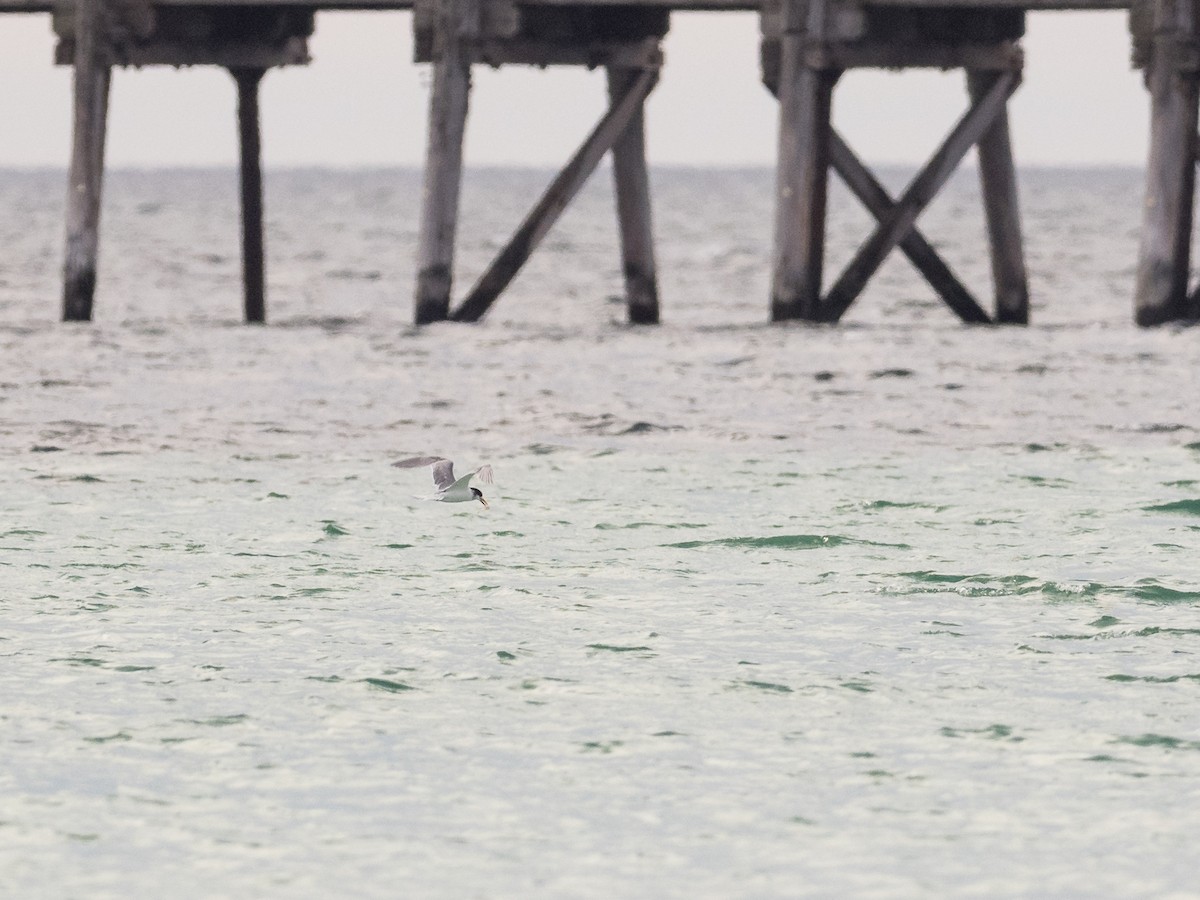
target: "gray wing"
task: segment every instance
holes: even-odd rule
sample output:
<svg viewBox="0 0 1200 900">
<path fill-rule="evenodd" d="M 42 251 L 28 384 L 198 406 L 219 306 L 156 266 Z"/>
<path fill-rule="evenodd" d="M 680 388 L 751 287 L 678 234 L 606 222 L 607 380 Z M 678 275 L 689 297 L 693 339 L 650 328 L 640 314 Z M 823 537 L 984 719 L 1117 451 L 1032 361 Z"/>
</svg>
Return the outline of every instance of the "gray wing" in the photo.
<svg viewBox="0 0 1200 900">
<path fill-rule="evenodd" d="M 453 485 L 455 481 L 453 470 L 453 462 L 448 459 L 440 459 L 433 463 L 433 477 L 436 487 L 443 492 Z"/>
<path fill-rule="evenodd" d="M 493 484 L 493 471 L 490 465 L 485 464 L 479 468 L 461 477 L 455 482 L 456 486 L 467 489 L 471 480 L 476 477 L 481 483 L 488 484 Z M 452 473 L 449 477 L 453 477 Z"/>
<path fill-rule="evenodd" d="M 433 477 L 436 487 L 440 490 L 444 490 L 454 483 L 453 468 L 453 461 L 444 458 L 435 456 L 418 456 L 409 458 L 393 463 L 393 467 L 406 468 L 413 468 L 433 465 Z"/>
</svg>

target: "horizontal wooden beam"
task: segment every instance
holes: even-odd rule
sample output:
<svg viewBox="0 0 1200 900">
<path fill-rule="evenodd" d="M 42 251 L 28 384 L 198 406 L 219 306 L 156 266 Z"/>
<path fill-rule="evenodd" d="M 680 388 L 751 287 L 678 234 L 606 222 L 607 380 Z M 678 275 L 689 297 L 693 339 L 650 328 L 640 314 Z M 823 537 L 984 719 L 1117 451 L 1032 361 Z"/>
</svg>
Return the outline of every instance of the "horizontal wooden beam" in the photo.
<svg viewBox="0 0 1200 900">
<path fill-rule="evenodd" d="M 941 69 L 964 68 L 972 69 L 1021 71 L 1023 67 L 1023 52 L 1016 43 L 1008 43 L 979 45 L 967 43 L 957 44 L 858 43 L 852 44 L 833 44 L 811 47 L 804 54 L 804 63 L 813 69 L 842 70 L 854 68 L 936 68 Z"/>
<path fill-rule="evenodd" d="M 593 5 L 601 5 L 609 7 L 653 7 L 675 9 L 683 11 L 759 11 L 763 4 L 754 0 L 593 0 L 589 3 L 578 0 L 516 0 L 518 5 L 533 7 L 565 7 Z"/>
<path fill-rule="evenodd" d="M 923 7 L 969 9 L 1022 9 L 1030 11 L 1054 11 L 1122 9 L 1128 9 L 1131 4 L 1128 0 L 864 0 L 864 5 L 879 7 Z"/>
<path fill-rule="evenodd" d="M 265 7 L 340 10 L 410 10 L 413 6 L 413 0 L 150 0 L 150 5 L 157 7 L 206 7 L 210 8 Z M 52 12 L 56 9 L 71 10 L 75 4 L 70 0 L 0 0 L 0 13 L 37 13 Z"/>
<path fill-rule="evenodd" d="M 472 50 L 472 62 L 496 67 L 505 64 L 542 66 L 559 65 L 584 66 L 592 69 L 602 66 L 622 68 L 641 68 L 647 65 L 647 45 L 645 41 L 618 43 L 574 44 L 570 45 L 517 39 L 500 41 L 481 41 Z"/>
<path fill-rule="evenodd" d="M 1023 9 L 1032 11 L 1129 9 L 1131 0 L 866 0 L 864 5 L 883 7 L 920 7 L 998 9 Z M 413 0 L 249 0 L 151 0 L 154 6 L 285 6 L 334 10 L 407 10 L 414 6 Z M 763 4 L 752 0 L 603 0 L 603 6 L 653 7 L 687 11 L 759 11 Z M 0 13 L 16 13 L 51 12 L 56 5 L 55 0 L 0 0 Z M 572 7 L 595 5 L 574 0 L 518 0 L 522 6 Z M 71 0 L 63 0 L 63 6 L 72 6 Z"/>
<path fill-rule="evenodd" d="M 303 65 L 310 61 L 305 39 L 294 38 L 282 46 L 275 46 L 244 42 L 217 44 L 199 42 L 195 43 L 180 41 L 156 41 L 144 44 L 123 45 L 117 59 L 112 60 L 114 65 L 138 67 L 162 65 L 177 67 L 212 65 L 228 68 L 271 68 L 280 66 Z M 74 41 L 62 41 L 56 49 L 56 64 L 71 65 Z"/>
</svg>

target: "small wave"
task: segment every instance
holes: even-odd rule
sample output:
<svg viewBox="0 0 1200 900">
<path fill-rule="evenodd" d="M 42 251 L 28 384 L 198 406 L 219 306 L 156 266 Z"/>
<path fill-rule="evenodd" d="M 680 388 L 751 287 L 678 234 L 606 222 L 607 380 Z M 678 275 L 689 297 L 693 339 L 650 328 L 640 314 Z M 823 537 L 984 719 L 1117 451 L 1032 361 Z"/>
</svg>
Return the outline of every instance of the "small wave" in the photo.
<svg viewBox="0 0 1200 900">
<path fill-rule="evenodd" d="M 1200 601 L 1200 591 L 1171 588 L 1152 579 L 1145 579 L 1122 590 L 1133 598 L 1159 603 L 1187 603 Z"/>
<path fill-rule="evenodd" d="M 1072 483 L 1066 479 L 1055 477 L 1050 477 L 1030 475 L 1031 476 L 1018 476 L 1018 480 L 1023 481 L 1036 486 L 1059 489 L 1069 487 Z"/>
<path fill-rule="evenodd" d="M 366 684 L 373 688 L 391 693 L 402 693 L 416 690 L 416 688 L 405 683 L 382 678 L 375 678 L 369 677 L 360 680 Z"/>
<path fill-rule="evenodd" d="M 1190 426 L 1177 423 L 1148 423 L 1140 426 L 1136 429 L 1139 433 L 1150 434 L 1168 434 L 1186 430 L 1190 430 Z"/>
<path fill-rule="evenodd" d="M 332 280 L 352 280 L 375 281 L 379 280 L 383 277 L 383 273 L 376 269 L 365 269 L 341 268 L 328 271 L 325 273 L 325 277 Z"/>
<path fill-rule="evenodd" d="M 1025 575 L 957 574 L 923 570 L 899 573 L 897 577 L 909 579 L 915 583 L 911 589 L 900 593 L 926 593 L 951 592 L 968 597 L 1017 596 L 1039 594 L 1051 600 L 1082 600 L 1094 599 L 1103 591 L 1114 590 L 1108 586 L 1098 583 L 1063 584 Z"/>
<path fill-rule="evenodd" d="M 610 523 L 598 523 L 592 527 L 596 530 L 620 530 L 650 528 L 679 529 L 701 529 L 709 527 L 708 524 L 683 522 L 675 523 L 663 522 L 636 521 L 627 523 L 614 524 Z"/>
<path fill-rule="evenodd" d="M 745 680 L 732 683 L 736 687 L 749 687 L 764 691 L 776 693 L 793 693 L 793 689 L 787 685 L 778 683 L 754 680 Z"/>
<path fill-rule="evenodd" d="M 653 653 L 653 648 L 642 645 L 616 645 L 600 643 L 587 644 L 588 649 L 618 653 Z"/>
<path fill-rule="evenodd" d="M 568 417 L 580 423 L 581 427 L 586 431 L 597 434 L 615 436 L 637 435 L 659 432 L 681 431 L 686 430 L 681 426 L 669 425 L 640 420 L 630 422 L 626 420 L 622 420 L 610 413 L 604 413 L 599 415 L 593 416 L 578 414 L 572 414 Z"/>
<path fill-rule="evenodd" d="M 912 549 L 909 545 L 903 544 L 877 542 L 836 535 L 795 534 L 764 537 L 743 537 L 727 538 L 704 541 L 688 541 L 664 544 L 663 547 L 690 549 L 717 546 L 759 549 L 818 549 L 846 545 L 872 546 L 906 550 Z"/>
<path fill-rule="evenodd" d="M 1154 579 L 1144 579 L 1133 584 L 1107 584 L 1095 582 L 1061 583 L 1024 575 L 995 576 L 984 574 L 952 574 L 929 571 L 899 572 L 897 577 L 909 579 L 916 583 L 911 589 L 900 593 L 929 593 L 948 591 L 971 597 L 1039 595 L 1054 601 L 1094 600 L 1104 595 L 1117 596 L 1163 604 L 1168 603 L 1188 603 L 1200 601 L 1200 591 L 1166 586 Z M 1093 624 L 1099 627 L 1107 627 L 1102 619 Z"/>
<path fill-rule="evenodd" d="M 882 500 L 864 501 L 858 504 L 849 505 L 843 508 L 851 509 L 856 508 L 868 511 L 922 509 L 938 512 L 944 512 L 948 507 L 920 502 L 909 502 Z"/>
<path fill-rule="evenodd" d="M 635 421 L 627 427 L 616 433 L 620 435 L 641 434 L 659 431 L 667 431 L 682 430 L 681 426 L 669 426 L 643 421 Z"/>
<path fill-rule="evenodd" d="M 1174 514 L 1200 516 L 1200 499 L 1187 499 L 1142 507 L 1142 511 Z"/>
<path fill-rule="evenodd" d="M 1172 750 L 1200 750 L 1200 741 L 1187 740 L 1170 736 L 1153 733 L 1147 733 L 1143 735 L 1118 737 L 1115 743 L 1127 744 L 1142 747 L 1157 747 Z"/>
</svg>

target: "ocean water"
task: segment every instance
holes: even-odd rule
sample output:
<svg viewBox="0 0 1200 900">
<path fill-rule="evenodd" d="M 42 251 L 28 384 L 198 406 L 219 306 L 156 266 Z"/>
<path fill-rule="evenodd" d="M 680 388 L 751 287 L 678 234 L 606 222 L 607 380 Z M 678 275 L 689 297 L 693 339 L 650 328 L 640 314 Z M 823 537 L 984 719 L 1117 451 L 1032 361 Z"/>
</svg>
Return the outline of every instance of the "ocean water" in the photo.
<svg viewBox="0 0 1200 900">
<path fill-rule="evenodd" d="M 96 322 L 64 325 L 58 321 L 62 173 L 0 173 L 0 895 L 14 897 L 1195 897 L 1200 797 L 1200 352 L 1195 329 L 1135 329 L 1131 303 L 1141 185 L 1138 171 L 1028 171 L 1021 174 L 1035 323 L 1027 328 L 961 327 L 900 260 L 890 261 L 839 328 L 766 325 L 771 172 L 666 170 L 654 173 L 664 325 L 623 326 L 610 186 L 601 172 L 482 325 L 410 327 L 419 179 L 414 171 L 269 173 L 269 326 L 240 325 L 235 177 L 229 172 L 114 172 L 107 185 Z M 460 291 L 495 252 L 548 172 L 471 172 L 463 198 Z M 966 172 L 920 222 L 927 236 L 984 296 L 988 271 L 976 185 Z M 496 467 L 490 507 L 423 503 L 429 473 L 387 466 L 414 452 Z M 853 251 L 869 223 L 842 191 L 833 194 L 830 276 Z"/>
</svg>

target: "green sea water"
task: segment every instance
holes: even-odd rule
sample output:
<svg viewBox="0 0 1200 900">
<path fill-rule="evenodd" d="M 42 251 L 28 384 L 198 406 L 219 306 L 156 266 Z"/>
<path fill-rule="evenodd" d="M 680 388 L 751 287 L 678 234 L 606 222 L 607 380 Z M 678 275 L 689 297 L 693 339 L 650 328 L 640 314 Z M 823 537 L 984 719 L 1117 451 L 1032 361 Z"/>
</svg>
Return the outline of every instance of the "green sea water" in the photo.
<svg viewBox="0 0 1200 900">
<path fill-rule="evenodd" d="M 1193 891 L 1200 763 L 1200 445 L 1194 332 L 1129 324 L 1130 229 L 1135 173 L 1032 175 L 1030 258 L 1040 320 L 1028 329 L 961 328 L 900 269 L 888 269 L 842 329 L 765 326 L 764 221 L 747 230 L 763 173 L 666 173 L 663 198 L 664 326 L 633 330 L 619 323 L 608 195 L 594 190 L 483 326 L 408 327 L 404 173 L 292 174 L 275 184 L 271 327 L 236 324 L 236 252 L 185 249 L 223 217 L 221 172 L 118 176 L 97 323 L 68 327 L 54 322 L 54 232 L 35 215 L 0 272 L 0 892 L 7 896 L 817 897 L 1034 896 L 1188 897 Z M 490 507 L 427 503 L 429 473 L 387 465 L 418 452 L 496 468 Z M 932 216 L 967 272 L 987 270 L 964 218 L 977 212 L 966 182 Z M 499 218 L 527 192 L 517 175 L 474 183 Z M 467 270 L 485 257 L 490 233 L 479 224 L 464 237 Z M 0 179 L 12 203 L 34 192 L 32 175 Z M 121 236 L 158 234 L 130 260 Z"/>
</svg>

